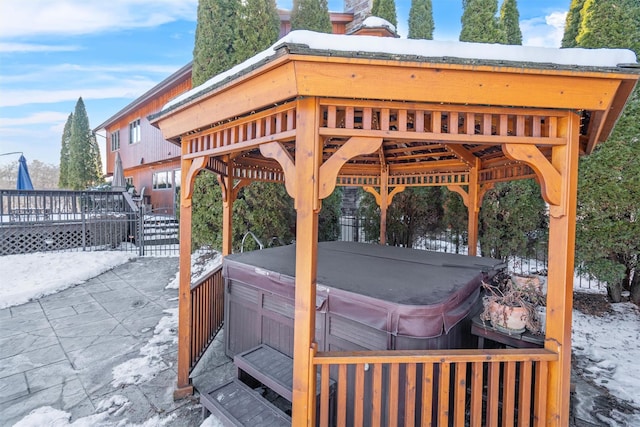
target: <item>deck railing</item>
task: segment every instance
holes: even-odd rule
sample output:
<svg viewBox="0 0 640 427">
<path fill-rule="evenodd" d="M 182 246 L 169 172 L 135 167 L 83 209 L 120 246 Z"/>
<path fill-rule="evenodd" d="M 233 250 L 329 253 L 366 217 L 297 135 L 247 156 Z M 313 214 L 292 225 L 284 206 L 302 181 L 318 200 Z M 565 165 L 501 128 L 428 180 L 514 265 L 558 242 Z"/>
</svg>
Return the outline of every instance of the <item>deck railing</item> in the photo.
<svg viewBox="0 0 640 427">
<path fill-rule="evenodd" d="M 197 282 L 191 288 L 191 352 L 190 369 L 193 369 L 217 334 L 222 327 L 224 316 L 224 283 L 222 275 L 222 266 L 219 266 L 208 275 Z"/>
<path fill-rule="evenodd" d="M 548 362 L 557 360 L 557 354 L 544 349 L 457 350 L 348 352 L 318 352 L 312 359 L 319 372 L 320 392 L 317 418 L 320 426 L 334 425 L 329 418 L 332 413 L 336 414 L 335 426 L 479 426 L 540 426 L 545 424 Z M 337 408 L 329 408 L 332 402 Z"/>
</svg>

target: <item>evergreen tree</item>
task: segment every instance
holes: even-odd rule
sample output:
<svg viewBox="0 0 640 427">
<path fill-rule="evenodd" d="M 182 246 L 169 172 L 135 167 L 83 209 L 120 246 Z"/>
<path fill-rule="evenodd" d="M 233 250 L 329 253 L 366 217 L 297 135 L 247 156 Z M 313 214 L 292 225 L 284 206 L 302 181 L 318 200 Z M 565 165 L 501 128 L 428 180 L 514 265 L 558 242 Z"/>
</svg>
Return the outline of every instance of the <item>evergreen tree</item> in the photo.
<svg viewBox="0 0 640 427">
<path fill-rule="evenodd" d="M 208 171 L 201 171 L 195 181 L 192 199 L 192 250 L 205 246 L 210 246 L 218 250 L 222 249 L 222 223 L 223 211 L 221 189 L 218 183 L 216 175 Z M 241 213 L 246 210 L 243 198 L 235 201 L 233 208 L 233 215 L 234 219 L 232 227 L 233 251 L 239 251 L 241 239 L 246 231 L 245 225 L 241 218 Z"/>
<path fill-rule="evenodd" d="M 499 23 L 496 17 L 497 9 L 497 0 L 463 0 L 463 14 L 461 19 L 462 25 L 462 29 L 459 38 L 460 41 L 470 42 L 491 43 L 504 43 L 504 36 L 499 27 Z"/>
<path fill-rule="evenodd" d="M 194 87 L 200 85 L 212 77 L 230 68 L 238 63 L 234 48 L 234 43 L 236 39 L 236 32 L 240 7 L 240 0 L 199 0 L 197 16 L 198 16 L 193 54 L 192 77 L 192 83 Z"/>
<path fill-rule="evenodd" d="M 602 47 L 611 48 L 625 48 L 634 50 L 636 53 L 640 52 L 640 3 L 636 0 L 586 0 L 581 13 L 581 24 L 576 40 L 579 47 L 596 48 Z"/>
<path fill-rule="evenodd" d="M 73 117 L 73 113 L 70 113 L 65 124 L 61 140 L 60 163 L 60 171 L 58 185 L 59 188 L 64 189 L 69 188 L 69 146 L 71 134 L 71 128 Z"/>
<path fill-rule="evenodd" d="M 246 0 L 241 10 L 241 18 L 238 23 L 235 40 L 233 44 L 236 61 L 238 64 L 270 46 L 278 39 L 280 28 L 280 20 L 277 11 L 275 0 Z"/>
<path fill-rule="evenodd" d="M 89 169 L 97 171 L 97 178 L 96 183 L 101 183 L 105 180 L 103 179 L 101 153 L 99 146 L 95 133 L 91 132 L 89 140 L 89 147 L 90 159 L 93 163 L 89 165 Z"/>
<path fill-rule="evenodd" d="M 328 9 L 327 0 L 294 0 L 291 15 L 291 30 L 299 30 L 301 29 L 327 33 L 332 33 L 332 26 Z"/>
<path fill-rule="evenodd" d="M 487 192 L 482 203 L 479 220 L 479 237 L 482 255 L 505 260 L 510 256 L 530 256 L 535 253 L 536 248 L 544 243 L 543 236 L 540 231 L 547 228 L 546 205 L 541 196 L 540 188 L 536 181 L 530 179 L 495 184 L 495 188 Z"/>
<path fill-rule="evenodd" d="M 409 39 L 422 39 L 433 40 L 433 32 L 435 28 L 434 24 L 432 6 L 432 0 L 412 0 L 409 16 L 409 20 L 408 25 L 409 25 L 408 36 Z"/>
<path fill-rule="evenodd" d="M 503 0 L 503 2 L 500 11 L 500 27 L 504 35 L 504 43 L 512 45 L 522 45 L 522 35 L 519 24 L 519 14 L 516 0 Z"/>
<path fill-rule="evenodd" d="M 607 283 L 608 294 L 614 303 L 622 300 L 622 290 L 630 289 L 631 300 L 640 305 L 640 222 L 640 131 L 640 89 L 636 88 L 630 98 L 609 139 L 598 147 L 593 154 L 582 159 L 579 167 L 576 249 L 577 260 L 588 273 Z M 586 0 L 581 13 L 582 20 L 577 38 L 578 47 L 593 48 L 630 48 L 640 55 L 640 4 L 634 0 Z"/>
<path fill-rule="evenodd" d="M 241 0 L 198 0 L 197 24 L 193 54 L 192 77 L 192 86 L 197 86 L 205 82 L 214 76 L 232 67 L 238 63 L 238 56 L 234 48 L 240 16 Z M 201 172 L 196 177 L 192 199 L 192 248 L 198 248 L 204 245 L 210 245 L 218 249 L 222 248 L 222 204 L 221 191 L 215 175 L 211 173 Z M 233 226 L 234 242 L 242 238 L 240 227 L 236 220 Z M 234 218 L 239 207 L 239 202 L 234 203 Z"/>
<path fill-rule="evenodd" d="M 322 200 L 322 207 L 319 213 L 318 224 L 318 241 L 332 241 L 339 240 L 341 235 L 340 222 L 341 210 L 343 191 L 341 187 L 336 187 L 333 193 L 328 197 Z"/>
<path fill-rule="evenodd" d="M 468 244 L 468 210 L 463 201 L 461 196 L 457 193 L 449 190 L 445 188 L 442 190 L 445 192 L 444 199 L 444 213 L 443 224 L 451 233 L 453 237 L 453 242 L 455 246 L 455 253 L 459 253 L 462 245 Z"/>
<path fill-rule="evenodd" d="M 96 154 L 97 143 L 92 135 L 84 103 L 80 96 L 76 104 L 72 119 L 69 143 L 68 186 L 74 190 L 82 190 L 102 182 L 101 163 L 98 149 Z"/>
<path fill-rule="evenodd" d="M 567 14 L 566 19 L 564 34 L 561 45 L 562 47 L 569 48 L 576 47 L 577 43 L 576 38 L 580 29 L 581 13 L 585 0 L 571 0 L 570 8 Z"/>
<path fill-rule="evenodd" d="M 429 233 L 440 231 L 442 227 L 442 221 L 444 213 L 442 189 L 438 187 L 411 187 L 395 195 L 392 202 L 387 211 L 386 238 L 388 244 L 393 246 L 412 247 L 419 243 L 420 237 L 424 236 Z M 360 198 L 359 216 L 363 218 L 365 235 L 378 241 L 380 233 L 380 210 L 372 194 L 366 193 Z"/>
<path fill-rule="evenodd" d="M 395 2 L 394 0 L 373 0 L 373 3 L 371 12 L 371 16 L 374 16 L 382 18 L 397 27 L 397 18 Z"/>
</svg>

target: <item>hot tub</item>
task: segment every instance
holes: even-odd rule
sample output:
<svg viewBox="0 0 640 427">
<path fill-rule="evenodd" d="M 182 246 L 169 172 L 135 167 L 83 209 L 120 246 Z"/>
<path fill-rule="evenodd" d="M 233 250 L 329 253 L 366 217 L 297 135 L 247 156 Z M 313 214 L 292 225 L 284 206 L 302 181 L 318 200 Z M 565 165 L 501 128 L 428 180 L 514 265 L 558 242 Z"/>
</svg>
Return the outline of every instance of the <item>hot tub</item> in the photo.
<svg viewBox="0 0 640 427">
<path fill-rule="evenodd" d="M 319 351 L 360 350 L 469 348 L 476 346 L 470 331 L 471 318 L 480 310 L 480 283 L 506 266 L 499 260 L 394 247 L 348 242 L 325 242 L 318 245 L 316 316 L 316 339 Z M 293 350 L 295 244 L 253 252 L 230 255 L 224 258 L 223 273 L 225 280 L 225 351 L 229 357 L 264 343 L 292 357 Z"/>
</svg>

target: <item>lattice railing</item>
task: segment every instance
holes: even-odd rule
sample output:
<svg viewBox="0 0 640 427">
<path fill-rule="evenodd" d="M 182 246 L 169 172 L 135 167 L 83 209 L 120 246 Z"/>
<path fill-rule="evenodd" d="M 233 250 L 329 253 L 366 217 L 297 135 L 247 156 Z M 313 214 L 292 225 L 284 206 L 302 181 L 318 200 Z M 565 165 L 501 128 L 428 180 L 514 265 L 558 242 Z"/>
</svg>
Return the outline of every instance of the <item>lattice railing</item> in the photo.
<svg viewBox="0 0 640 427">
<path fill-rule="evenodd" d="M 187 153 L 183 158 L 191 158 L 203 155 L 219 155 L 229 152 L 251 149 L 262 143 L 276 140 L 283 141 L 295 139 L 296 119 L 296 104 L 293 102 L 262 111 L 234 121 L 230 123 L 223 123 L 206 130 L 183 137 L 182 144 L 187 146 Z"/>
<path fill-rule="evenodd" d="M 494 108 L 474 106 L 473 109 L 462 106 L 420 104 L 385 102 L 355 101 L 326 99 L 321 101 L 321 115 L 323 119 L 319 133 L 324 136 L 354 136 L 353 130 L 367 131 L 367 135 L 377 135 L 388 139 L 431 140 L 443 142 L 459 142 L 469 144 L 531 143 L 535 139 L 535 144 L 552 145 L 565 145 L 565 139 L 558 136 L 558 120 L 567 117 L 567 113 L 553 110 L 533 110 L 510 108 Z"/>
</svg>

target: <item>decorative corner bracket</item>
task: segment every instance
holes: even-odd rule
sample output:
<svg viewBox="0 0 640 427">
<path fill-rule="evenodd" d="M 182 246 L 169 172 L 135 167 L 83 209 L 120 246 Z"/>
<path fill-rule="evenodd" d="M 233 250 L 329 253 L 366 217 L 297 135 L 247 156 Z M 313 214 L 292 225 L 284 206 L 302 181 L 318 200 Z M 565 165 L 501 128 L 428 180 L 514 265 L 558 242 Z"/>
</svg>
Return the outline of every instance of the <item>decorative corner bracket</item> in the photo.
<svg viewBox="0 0 640 427">
<path fill-rule="evenodd" d="M 194 188 L 195 179 L 198 172 L 204 168 L 208 161 L 208 156 L 203 156 L 194 158 L 191 162 L 187 173 L 185 177 L 185 192 L 183 202 L 184 204 L 188 199 L 188 205 L 190 206 Z"/>
<path fill-rule="evenodd" d="M 515 144 L 502 144 L 503 151 L 508 158 L 526 163 L 534 170 L 539 179 L 542 195 L 545 201 L 552 206 L 559 206 L 562 211 L 563 204 L 561 188 L 562 182 L 562 175 L 554 166 L 540 151 L 536 146 Z"/>
</svg>

